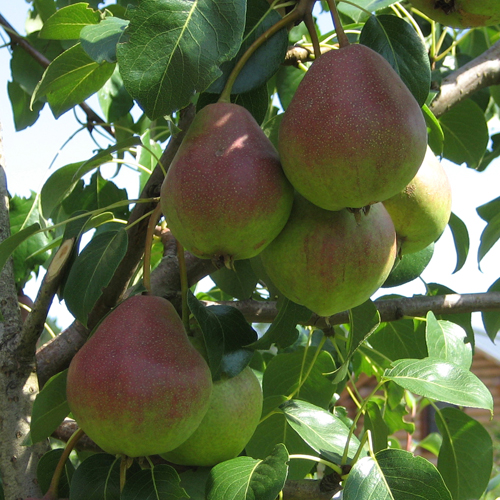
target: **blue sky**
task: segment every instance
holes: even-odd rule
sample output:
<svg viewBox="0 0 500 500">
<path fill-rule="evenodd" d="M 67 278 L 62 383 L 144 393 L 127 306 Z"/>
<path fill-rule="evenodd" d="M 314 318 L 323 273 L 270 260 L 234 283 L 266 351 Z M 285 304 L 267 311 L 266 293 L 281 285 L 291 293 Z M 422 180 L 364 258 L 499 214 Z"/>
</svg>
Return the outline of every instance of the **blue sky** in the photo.
<svg viewBox="0 0 500 500">
<path fill-rule="evenodd" d="M 7 81 L 10 77 L 8 48 L 1 48 L 0 53 L 0 122 L 3 128 L 4 150 L 6 156 L 8 185 L 11 193 L 27 197 L 31 189 L 38 191 L 52 171 L 47 170 L 56 156 L 52 169 L 88 158 L 97 147 L 86 131 L 81 132 L 60 152 L 61 146 L 78 127 L 72 110 L 55 121 L 47 105 L 42 112 L 40 119 L 32 127 L 20 132 L 15 132 L 11 108 L 7 93 Z M 492 283 L 500 277 L 500 245 L 496 245 L 483 260 L 481 265 L 482 273 L 478 268 L 476 257 L 480 235 L 485 224 L 476 214 L 476 207 L 500 196 L 500 160 L 491 164 L 483 174 L 448 162 L 444 162 L 453 189 L 453 210 L 467 225 L 470 233 L 471 247 L 468 261 L 462 270 L 452 276 L 456 261 L 456 256 L 450 231 L 448 228 L 436 245 L 434 257 L 422 276 L 425 281 L 442 283 L 460 293 L 485 292 Z M 0 12 L 19 32 L 24 33 L 24 20 L 28 7 L 27 3 L 19 1 L 4 2 Z M 381 290 L 376 296 L 389 293 L 398 293 L 409 296 L 426 293 L 423 283 L 418 280 L 402 287 Z M 52 314 L 60 317 L 60 326 L 64 326 L 72 319 L 55 305 Z M 128 172 L 120 181 L 124 188 L 134 184 L 135 173 Z M 100 109 L 94 97 L 87 102 L 100 114 Z M 28 294 L 33 297 L 37 293 L 34 282 L 28 289 Z M 4 42 L 7 38 L 1 29 Z M 83 119 L 81 111 L 76 112 Z M 477 317 L 475 323 L 481 323 Z"/>
</svg>

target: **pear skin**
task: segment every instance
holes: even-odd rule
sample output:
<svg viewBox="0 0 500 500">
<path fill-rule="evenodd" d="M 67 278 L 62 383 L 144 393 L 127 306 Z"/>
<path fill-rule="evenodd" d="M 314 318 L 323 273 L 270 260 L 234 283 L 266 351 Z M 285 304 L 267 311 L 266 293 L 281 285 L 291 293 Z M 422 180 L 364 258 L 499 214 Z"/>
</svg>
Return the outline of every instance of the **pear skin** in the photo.
<svg viewBox="0 0 500 500">
<path fill-rule="evenodd" d="M 366 46 L 356 44 L 322 54 L 312 65 L 302 80 L 280 124 L 279 137 L 279 148 L 282 165 L 286 175 L 297 191 L 311 202 L 326 210 L 339 210 L 343 208 L 360 208 L 387 199 L 402 190 L 415 175 L 424 157 L 427 143 L 427 129 L 420 106 L 399 76 L 382 56 Z"/>
<path fill-rule="evenodd" d="M 100 324 L 94 333 L 73 359 L 68 370 L 67 385 L 67 400 L 74 418 L 87 435 L 106 452 L 134 457 L 163 453 L 177 447 L 195 431 L 208 409 L 212 387 L 211 373 L 206 362 L 189 341 L 180 318 L 171 303 L 161 297 L 136 295 L 119 304 Z"/>
<path fill-rule="evenodd" d="M 449 220 L 451 214 L 452 198 L 451 186 L 447 175 L 443 167 L 430 148 L 428 148 L 425 158 L 414 179 L 398 194 L 383 202 L 393 221 L 400 246 L 402 255 L 419 252 L 438 239 L 444 230 Z"/>
<path fill-rule="evenodd" d="M 346 209 L 339 211 L 323 210 L 297 195 L 289 221 L 281 233 L 261 254 L 261 260 L 274 285 L 289 299 L 308 308 L 320 316 L 329 316 L 354 307 L 363 303 L 384 283 L 394 264 L 397 250 L 394 226 L 390 217 L 382 204 L 374 204 L 366 211 L 354 213 Z"/>
<path fill-rule="evenodd" d="M 250 258 L 261 252 L 279 233 L 287 221 L 293 200 L 293 189 L 283 173 L 277 151 L 249 112 L 240 105 L 219 102 L 204 107 L 198 112 L 169 169 L 161 190 L 161 204 L 169 229 L 185 248 L 198 257 L 229 262 L 234 260 Z"/>
</svg>

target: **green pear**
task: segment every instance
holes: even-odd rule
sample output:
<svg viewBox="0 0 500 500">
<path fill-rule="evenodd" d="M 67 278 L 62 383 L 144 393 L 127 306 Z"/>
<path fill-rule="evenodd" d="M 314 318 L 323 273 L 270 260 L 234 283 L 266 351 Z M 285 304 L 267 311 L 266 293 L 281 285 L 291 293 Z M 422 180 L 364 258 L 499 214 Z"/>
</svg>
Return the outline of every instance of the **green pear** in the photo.
<svg viewBox="0 0 500 500">
<path fill-rule="evenodd" d="M 296 190 L 311 202 L 326 210 L 339 210 L 343 208 L 360 208 L 389 198 L 403 189 L 415 175 L 424 157 L 427 143 L 427 129 L 420 106 L 399 76 L 382 56 L 366 46 L 357 44 L 324 53 L 314 62 L 302 80 L 281 122 L 279 132 L 279 148 L 282 165 L 286 175 Z"/>
<path fill-rule="evenodd" d="M 410 0 L 413 6 L 433 20 L 447 26 L 458 28 L 468 28 L 490 26 L 500 23 L 500 4 L 499 0 Z"/>
<path fill-rule="evenodd" d="M 402 255 L 420 251 L 438 239 L 444 230 L 449 220 L 451 213 L 452 196 L 450 183 L 444 168 L 435 156 L 430 148 L 428 148 L 425 158 L 414 179 L 398 194 L 383 202 L 393 221 L 400 246 Z"/>
<path fill-rule="evenodd" d="M 374 204 L 369 209 L 353 213 L 346 209 L 338 211 L 323 210 L 297 195 L 289 220 L 281 233 L 261 254 L 261 260 L 267 273 L 276 287 L 289 299 L 308 308 L 321 316 L 328 316 L 354 307 L 364 302 L 378 289 L 388 276 L 394 264 L 397 250 L 394 226 L 390 217 L 382 204 Z"/>
<path fill-rule="evenodd" d="M 397 261 L 391 272 L 382 286 L 382 288 L 389 288 L 399 286 L 414 280 L 420 276 L 430 262 L 434 252 L 434 243 L 431 243 L 428 247 L 418 252 L 404 255 L 399 259 Z"/>
<path fill-rule="evenodd" d="M 251 368 L 247 367 L 236 376 L 231 378 L 224 378 L 214 383 L 208 411 L 196 431 L 183 443 L 177 448 L 160 456 L 171 462 L 180 465 L 205 466 L 212 466 L 235 457 L 241 453 L 253 434 L 260 420 L 262 409 L 262 392 L 260 384 Z"/>
<path fill-rule="evenodd" d="M 161 190 L 161 206 L 169 228 L 184 247 L 198 257 L 222 261 L 228 265 L 234 260 L 250 258 L 262 251 L 282 229 L 288 218 L 293 200 L 293 189 L 283 173 L 277 151 L 249 112 L 237 104 L 219 102 L 204 107 L 198 112 L 169 169 Z"/>
<path fill-rule="evenodd" d="M 171 303 L 161 297 L 136 295 L 119 304 L 99 325 L 92 336 L 74 357 L 69 367 L 67 379 L 67 398 L 70 409 L 77 423 L 92 440 L 105 451 L 112 454 L 123 454 L 133 457 L 163 453 L 177 447 L 195 431 L 208 409 L 212 387 L 211 373 L 205 360 L 190 343 L 181 320 Z"/>
</svg>

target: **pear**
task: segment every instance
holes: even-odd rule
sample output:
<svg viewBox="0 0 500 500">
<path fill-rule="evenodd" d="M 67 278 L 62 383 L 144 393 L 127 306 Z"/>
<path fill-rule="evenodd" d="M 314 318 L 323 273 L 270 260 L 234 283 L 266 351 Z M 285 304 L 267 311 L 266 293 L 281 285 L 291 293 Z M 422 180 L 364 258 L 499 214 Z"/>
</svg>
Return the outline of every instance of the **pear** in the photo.
<svg viewBox="0 0 500 500">
<path fill-rule="evenodd" d="M 220 102 L 203 107 L 197 114 L 170 167 L 161 189 L 161 205 L 169 229 L 185 248 L 198 257 L 223 261 L 227 266 L 234 260 L 250 258 L 262 251 L 279 233 L 287 221 L 293 201 L 293 189 L 283 173 L 277 151 L 249 112 L 240 105 Z"/>
<path fill-rule="evenodd" d="M 356 44 L 325 53 L 314 62 L 299 85 L 296 92 L 281 121 L 279 133 L 279 148 L 283 169 L 295 189 L 310 201 L 323 209 L 338 210 L 346 207 L 357 208 L 385 200 L 401 191 L 415 175 L 424 157 L 427 143 L 427 129 L 420 106 L 399 76 L 382 56 L 366 46 Z"/>
<path fill-rule="evenodd" d="M 404 255 L 397 259 L 397 263 L 393 268 L 391 272 L 382 286 L 382 288 L 389 288 L 402 285 L 412 281 L 419 277 L 428 265 L 434 253 L 434 243 L 431 243 L 429 246 L 418 252 Z"/>
<path fill-rule="evenodd" d="M 70 409 L 76 421 L 89 437 L 106 452 L 136 457 L 162 453 L 176 448 L 196 430 L 208 409 L 212 387 L 211 373 L 205 360 L 189 342 L 181 320 L 171 303 L 161 297 L 136 295 L 119 304 L 99 325 L 92 336 L 74 357 L 69 367 L 67 379 L 67 398 Z"/>
<path fill-rule="evenodd" d="M 397 251 L 395 230 L 391 218 L 381 203 L 372 205 L 369 209 L 355 213 L 345 209 L 338 211 L 323 210 L 297 195 L 289 221 L 281 233 L 261 254 L 261 260 L 266 271 L 274 284 L 284 296 L 297 303 L 305 306 L 320 316 L 328 316 L 354 307 L 364 302 L 382 285 L 389 274 L 395 261 Z"/>
<path fill-rule="evenodd" d="M 452 196 L 450 182 L 444 169 L 429 147 L 423 162 L 415 177 L 400 193 L 383 202 L 393 221 L 400 246 L 402 255 L 420 251 L 438 239 L 444 230 L 449 220 L 451 213 Z"/>
<path fill-rule="evenodd" d="M 209 408 L 198 428 L 188 439 L 177 448 L 161 456 L 167 460 L 178 465 L 205 466 L 212 466 L 224 461 L 232 459 L 240 454 L 252 436 L 259 422 L 261 416 L 263 399 L 260 383 L 251 368 L 247 367 L 235 377 L 222 379 L 214 382 Z"/>
<path fill-rule="evenodd" d="M 468 28 L 490 26 L 500 23 L 500 4 L 498 0 L 410 0 L 413 6 L 433 20 L 447 26 L 458 28 Z"/>
</svg>

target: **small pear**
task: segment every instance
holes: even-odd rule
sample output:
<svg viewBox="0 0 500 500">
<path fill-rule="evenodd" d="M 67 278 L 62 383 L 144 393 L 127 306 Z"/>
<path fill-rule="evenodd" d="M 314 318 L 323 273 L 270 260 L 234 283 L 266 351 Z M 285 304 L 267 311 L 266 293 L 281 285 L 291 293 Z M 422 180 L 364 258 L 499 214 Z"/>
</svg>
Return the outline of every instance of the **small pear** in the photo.
<svg viewBox="0 0 500 500">
<path fill-rule="evenodd" d="M 401 250 L 401 254 L 409 254 L 422 250 L 439 238 L 448 223 L 451 213 L 452 198 L 451 187 L 448 177 L 441 163 L 435 156 L 429 147 L 423 162 L 415 177 L 400 193 L 383 202 L 393 221 Z"/>
<path fill-rule="evenodd" d="M 99 325 L 95 332 L 75 356 L 70 365 L 67 378 L 67 398 L 70 409 L 77 423 L 92 440 L 105 451 L 112 454 L 123 454 L 133 457 L 163 453 L 177 447 L 195 431 L 208 409 L 212 387 L 211 373 L 205 360 L 190 343 L 181 320 L 171 303 L 161 297 L 136 295 L 119 304 Z"/>
<path fill-rule="evenodd" d="M 323 54 L 314 62 L 302 80 L 280 124 L 279 137 L 279 148 L 282 165 L 286 175 L 296 190 L 311 202 L 324 209 L 360 208 L 387 199 L 402 190 L 415 175 L 424 157 L 427 141 L 427 129 L 420 106 L 399 76 L 382 56 L 366 46 L 355 44 Z"/>
<path fill-rule="evenodd" d="M 198 257 L 223 261 L 226 265 L 234 260 L 250 258 L 261 252 L 279 233 L 288 219 L 293 199 L 293 189 L 283 173 L 277 151 L 249 112 L 240 105 L 219 102 L 204 107 L 198 112 L 169 169 L 161 190 L 161 206 L 169 228 L 184 247 Z"/>
<path fill-rule="evenodd" d="M 433 20 L 447 26 L 464 29 L 468 28 L 490 26 L 500 23 L 500 4 L 498 0 L 410 0 L 413 6 Z"/>
<path fill-rule="evenodd" d="M 380 287 L 390 273 L 396 258 L 396 236 L 392 220 L 382 204 L 374 204 L 367 210 L 354 213 L 346 209 L 338 211 L 324 210 L 297 195 L 289 221 L 281 233 L 261 254 L 261 260 L 267 273 L 276 287 L 289 299 L 308 308 L 321 316 L 328 316 L 354 307 L 363 303 Z"/>
<path fill-rule="evenodd" d="M 259 422 L 261 416 L 263 399 L 260 383 L 251 368 L 247 367 L 235 377 L 222 379 L 214 382 L 209 408 L 198 428 L 188 439 L 177 448 L 161 456 L 167 460 L 178 465 L 207 466 L 212 466 L 224 461 L 232 459 L 240 454 L 252 436 Z"/>
</svg>

